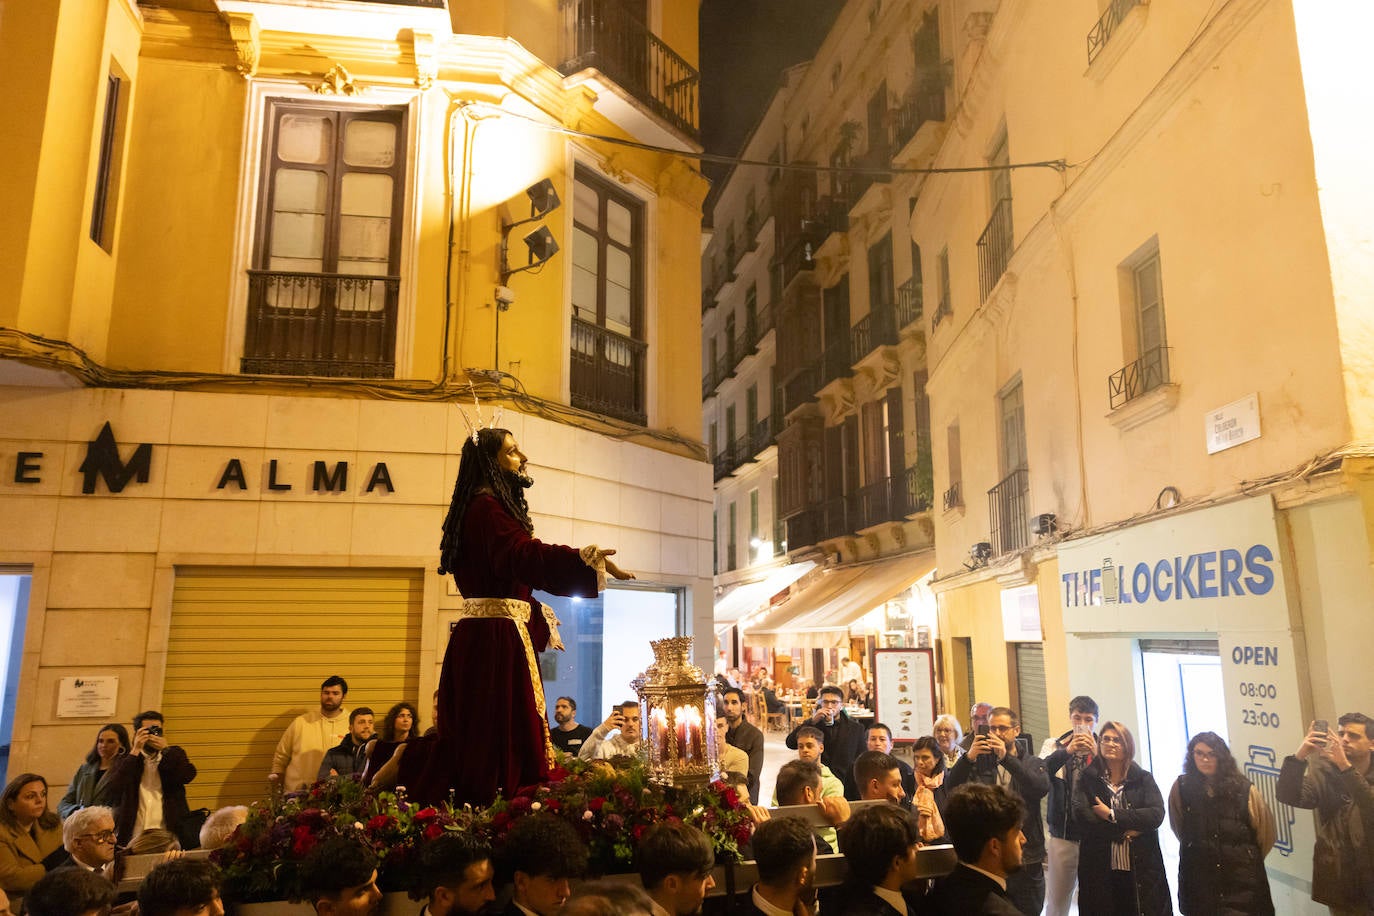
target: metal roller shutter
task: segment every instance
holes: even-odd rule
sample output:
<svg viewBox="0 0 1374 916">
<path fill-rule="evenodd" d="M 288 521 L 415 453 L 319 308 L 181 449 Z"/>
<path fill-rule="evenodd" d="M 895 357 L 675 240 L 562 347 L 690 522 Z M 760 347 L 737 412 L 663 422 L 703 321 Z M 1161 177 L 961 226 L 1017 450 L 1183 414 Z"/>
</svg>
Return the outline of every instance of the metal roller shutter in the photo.
<svg viewBox="0 0 1374 916">
<path fill-rule="evenodd" d="M 345 707 L 369 706 L 379 721 L 391 705 L 404 699 L 416 704 L 422 723 L 429 725 L 431 703 L 417 696 L 424 575 L 419 569 L 177 568 L 162 706 L 170 739 L 185 748 L 199 775 L 187 788 L 191 808 L 245 803 L 264 797 L 272 753 L 284 729 L 295 716 L 315 706 L 321 681 L 338 673 L 350 684 Z"/>
<path fill-rule="evenodd" d="M 1038 753 L 1040 744 L 1050 732 L 1044 666 L 1043 645 L 1039 643 L 1024 643 L 1016 643 L 1016 659 L 1018 690 L 1020 701 L 1019 714 L 1021 718 L 1023 733 L 1032 736 L 1032 753 Z"/>
</svg>

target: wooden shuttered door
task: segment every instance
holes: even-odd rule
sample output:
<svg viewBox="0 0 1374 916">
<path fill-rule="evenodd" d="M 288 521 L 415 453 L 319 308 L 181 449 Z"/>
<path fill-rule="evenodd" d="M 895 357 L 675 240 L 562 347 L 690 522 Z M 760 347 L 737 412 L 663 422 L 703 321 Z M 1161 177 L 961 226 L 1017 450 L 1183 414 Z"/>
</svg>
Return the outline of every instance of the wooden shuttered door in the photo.
<svg viewBox="0 0 1374 916">
<path fill-rule="evenodd" d="M 246 803 L 264 797 L 273 750 L 287 725 L 299 714 L 318 705 L 319 687 L 324 678 L 338 673 L 350 684 L 344 707 L 369 706 L 379 721 L 391 705 L 404 699 L 416 704 L 424 728 L 429 725 L 431 703 L 417 696 L 424 571 L 416 569 L 177 568 L 162 706 L 170 740 L 185 748 L 199 775 L 187 788 L 191 808 Z"/>
</svg>

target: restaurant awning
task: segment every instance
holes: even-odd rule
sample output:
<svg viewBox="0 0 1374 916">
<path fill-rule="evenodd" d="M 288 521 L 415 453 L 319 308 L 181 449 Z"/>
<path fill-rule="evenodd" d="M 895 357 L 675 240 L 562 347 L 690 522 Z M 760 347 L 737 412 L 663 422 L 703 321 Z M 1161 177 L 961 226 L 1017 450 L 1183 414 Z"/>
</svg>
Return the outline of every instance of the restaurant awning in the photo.
<svg viewBox="0 0 1374 916">
<path fill-rule="evenodd" d="M 766 606 L 773 597 L 816 567 L 813 561 L 800 561 L 772 570 L 764 577 L 757 581 L 740 584 L 714 602 L 715 632 L 719 635 L 737 623 L 741 618 Z"/>
<path fill-rule="evenodd" d="M 745 638 L 749 645 L 782 646 L 797 648 L 826 648 L 845 645 L 848 627 L 856 620 L 908 589 L 933 569 L 935 560 L 933 550 L 921 554 L 898 557 L 830 569 L 821 580 L 794 596 L 766 618 L 747 628 Z"/>
</svg>

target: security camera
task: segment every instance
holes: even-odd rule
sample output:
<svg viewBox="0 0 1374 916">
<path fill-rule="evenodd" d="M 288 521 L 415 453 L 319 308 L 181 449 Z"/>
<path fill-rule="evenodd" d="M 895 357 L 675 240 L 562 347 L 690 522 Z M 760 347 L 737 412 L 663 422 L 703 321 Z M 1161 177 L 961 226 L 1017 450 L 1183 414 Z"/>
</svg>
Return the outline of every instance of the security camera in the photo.
<svg viewBox="0 0 1374 916">
<path fill-rule="evenodd" d="M 495 289 L 495 297 L 498 307 L 503 311 L 508 309 L 515 302 L 516 298 L 515 292 L 510 287 L 498 285 Z"/>
</svg>

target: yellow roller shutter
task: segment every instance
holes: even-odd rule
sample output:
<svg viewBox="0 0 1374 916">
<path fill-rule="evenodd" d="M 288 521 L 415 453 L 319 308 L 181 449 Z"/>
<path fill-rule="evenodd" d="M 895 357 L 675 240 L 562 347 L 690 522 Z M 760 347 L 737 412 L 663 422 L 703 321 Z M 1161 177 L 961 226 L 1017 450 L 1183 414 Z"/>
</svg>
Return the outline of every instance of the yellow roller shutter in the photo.
<svg viewBox="0 0 1374 916">
<path fill-rule="evenodd" d="M 316 706 L 321 681 L 336 673 L 350 684 L 345 707 L 369 706 L 379 719 L 391 705 L 403 699 L 415 703 L 426 726 L 431 705 L 417 696 L 423 588 L 421 570 L 389 569 L 223 568 L 187 567 L 177 570 L 162 707 L 170 740 L 186 749 L 199 774 L 187 790 L 191 808 L 246 803 L 264 796 L 273 750 L 284 729 L 298 714 Z"/>
</svg>

